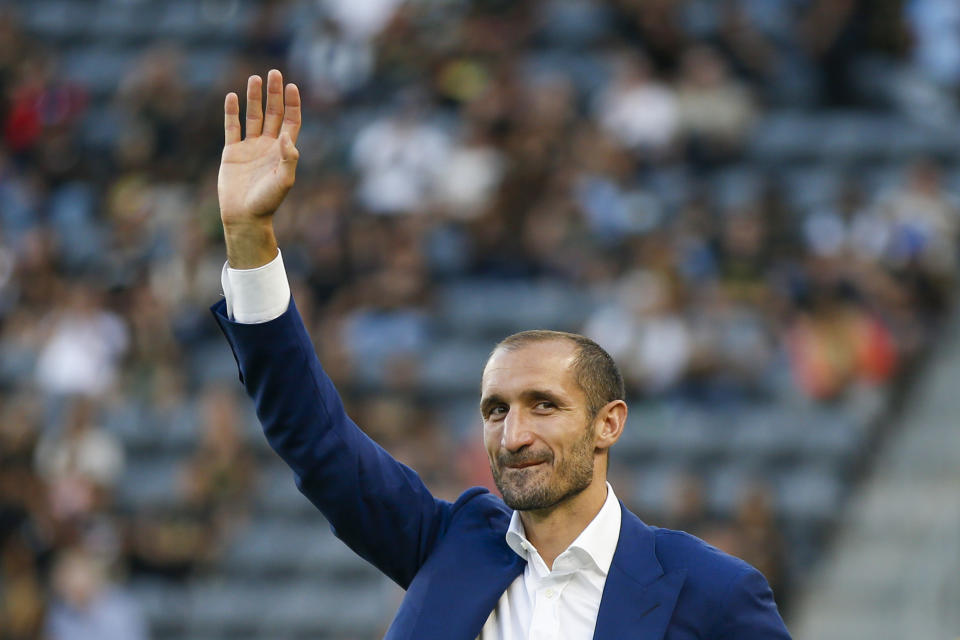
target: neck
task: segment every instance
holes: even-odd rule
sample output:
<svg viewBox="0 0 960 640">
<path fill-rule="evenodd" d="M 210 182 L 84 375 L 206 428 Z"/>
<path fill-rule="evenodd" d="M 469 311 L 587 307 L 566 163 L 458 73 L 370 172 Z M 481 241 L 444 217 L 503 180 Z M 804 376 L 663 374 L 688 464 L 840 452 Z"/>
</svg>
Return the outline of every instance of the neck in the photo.
<svg viewBox="0 0 960 640">
<path fill-rule="evenodd" d="M 595 477 L 592 483 L 582 492 L 549 509 L 519 512 L 526 537 L 537 550 L 547 567 L 552 567 L 554 561 L 584 530 L 600 511 L 607 497 L 606 481 L 604 477 Z"/>
</svg>

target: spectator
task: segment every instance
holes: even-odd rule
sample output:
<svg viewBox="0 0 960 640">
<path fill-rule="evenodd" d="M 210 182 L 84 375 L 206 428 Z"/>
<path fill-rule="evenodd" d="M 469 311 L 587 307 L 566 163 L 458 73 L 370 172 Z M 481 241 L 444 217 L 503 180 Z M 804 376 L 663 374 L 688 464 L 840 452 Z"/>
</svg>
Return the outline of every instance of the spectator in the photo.
<svg viewBox="0 0 960 640">
<path fill-rule="evenodd" d="M 53 586 L 57 597 L 49 610 L 45 626 L 45 635 L 53 640 L 147 640 L 148 634 L 144 619 L 134 599 L 124 590 L 109 579 L 108 570 L 103 560 L 84 548 L 67 549 L 58 557 L 53 570 Z"/>
<path fill-rule="evenodd" d="M 941 86 L 956 88 L 960 82 L 960 7 L 949 0 L 909 0 L 903 3 L 903 9 L 907 23 L 912 31 L 914 47 L 913 54 L 915 64 L 922 70 L 925 76 Z"/>
<path fill-rule="evenodd" d="M 707 509 L 705 491 L 702 480 L 699 476 L 692 474 L 684 474 L 676 477 L 670 487 L 664 518 L 666 526 L 698 535 L 707 527 L 710 520 Z"/>
<path fill-rule="evenodd" d="M 120 360 L 128 345 L 128 330 L 123 319 L 103 307 L 100 293 L 88 284 L 77 282 L 70 285 L 64 307 L 53 312 L 46 320 L 48 336 L 40 352 L 36 367 L 37 382 L 44 392 L 58 395 L 79 394 L 98 397 L 111 390 L 118 377 Z"/>
<path fill-rule="evenodd" d="M 415 102 L 419 99 L 409 94 L 400 112 L 376 119 L 360 131 L 353 146 L 352 159 L 360 174 L 359 195 L 361 201 L 371 212 L 394 215 L 399 214 L 420 213 L 430 203 L 441 170 L 446 164 L 449 150 L 447 136 L 434 124 L 426 120 L 421 108 Z"/>
<path fill-rule="evenodd" d="M 879 320 L 851 303 L 838 300 L 822 292 L 809 312 L 799 314 L 790 327 L 788 334 L 788 348 L 793 372 L 799 387 L 810 396 L 822 400 L 837 398 L 855 383 L 882 384 L 888 381 L 895 370 L 898 357 L 891 333 Z"/>
<path fill-rule="evenodd" d="M 348 37 L 337 22 L 327 18 L 316 24 L 305 22 L 295 36 L 291 46 L 290 63 L 295 75 L 302 78 L 305 99 L 317 108 L 325 108 L 336 104 L 363 86 L 369 77 L 373 66 L 373 55 L 370 44 L 362 39 Z"/>
<path fill-rule="evenodd" d="M 956 242 L 960 228 L 960 218 L 956 204 L 950 200 L 941 185 L 940 171 L 932 161 L 919 161 L 909 168 L 906 183 L 892 193 L 882 206 L 893 227 L 893 234 L 887 256 L 895 265 L 917 260 L 925 272 L 947 278 L 952 278 L 957 259 Z"/>
<path fill-rule="evenodd" d="M 57 72 L 56 60 L 50 52 L 34 52 L 22 60 L 17 70 L 15 85 L 10 91 L 11 100 L 4 124 L 4 140 L 9 149 L 16 153 L 38 152 L 41 146 L 58 134 L 68 131 L 81 117 L 87 105 L 87 96 L 81 88 L 62 80 Z M 36 156 L 38 161 L 42 159 L 42 153 Z"/>
<path fill-rule="evenodd" d="M 352 370 L 358 381 L 404 386 L 416 379 L 418 356 L 426 351 L 430 334 L 428 318 L 423 307 L 424 273 L 420 257 L 411 252 L 406 254 L 398 253 L 393 261 L 395 265 L 372 276 L 359 287 L 360 304 L 344 316 L 340 336 Z"/>
<path fill-rule="evenodd" d="M 42 585 L 42 559 L 48 548 L 48 514 L 42 485 L 33 472 L 33 454 L 39 429 L 39 407 L 24 395 L 12 397 L 0 416 L 0 637 L 4 640 L 28 640 L 38 637 L 45 607 L 45 601 Z"/>
<path fill-rule="evenodd" d="M 726 63 L 715 50 L 705 46 L 697 46 L 684 53 L 681 74 L 677 90 L 680 133 L 685 139 L 695 157 L 699 157 L 706 161 L 727 159 L 740 151 L 755 115 L 754 105 L 746 89 L 730 76 Z"/>
<path fill-rule="evenodd" d="M 872 208 L 868 206 L 861 186 L 855 183 L 846 182 L 837 201 L 819 207 L 804 219 L 803 228 L 804 238 L 811 253 L 824 258 L 851 257 L 873 263 L 880 262 L 887 247 L 891 231 L 889 222 Z"/>
<path fill-rule="evenodd" d="M 44 434 L 36 448 L 36 467 L 48 486 L 51 509 L 54 518 L 61 523 L 81 523 L 110 504 L 117 481 L 124 468 L 125 460 L 124 451 L 115 438 L 95 423 L 94 401 L 82 396 L 75 396 L 68 406 L 62 429 Z"/>
<path fill-rule="evenodd" d="M 325 7 L 334 21 L 340 26 L 348 37 L 362 39 L 370 39 L 376 36 L 388 23 L 397 7 L 401 4 L 400 0 L 366 0 L 362 2 L 354 2 L 350 0 L 330 0 Z"/>
<path fill-rule="evenodd" d="M 855 89 L 857 85 L 853 67 L 855 57 L 864 47 L 868 21 L 871 11 L 869 4 L 855 0 L 815 0 L 806 6 L 797 31 L 799 39 L 807 54 L 815 63 L 820 76 L 823 102 L 831 106 L 847 106 L 856 102 Z"/>
<path fill-rule="evenodd" d="M 231 391 L 217 387 L 211 387 L 204 392 L 201 405 L 201 419 L 202 439 L 192 457 L 183 470 L 181 478 L 184 495 L 189 503 L 206 515 L 221 545 L 225 543 L 239 524 L 245 519 L 255 484 L 255 466 L 251 454 L 242 438 L 243 417 L 237 411 L 237 396 Z"/>
<path fill-rule="evenodd" d="M 599 124 L 619 143 L 637 152 L 640 157 L 648 159 L 652 153 L 654 157 L 662 157 L 673 143 L 678 129 L 678 108 L 676 99 L 672 90 L 656 80 L 648 61 L 641 57 L 624 53 L 617 59 L 614 80 L 599 97 L 594 109 Z"/>
<path fill-rule="evenodd" d="M 479 127 L 475 126 L 464 134 L 464 138 L 452 147 L 448 158 L 441 169 L 437 182 L 437 204 L 447 215 L 460 220 L 468 220 L 478 217 L 488 205 L 507 167 L 502 154 Z"/>
<path fill-rule="evenodd" d="M 670 280 L 662 274 L 641 271 L 629 274 L 620 282 L 617 303 L 599 310 L 588 320 L 584 329 L 585 334 L 595 339 L 619 362 L 626 381 L 633 388 L 655 394 L 671 390 L 681 381 L 687 372 L 692 353 L 692 337 L 687 322 L 678 312 L 678 292 Z"/>
<path fill-rule="evenodd" d="M 728 212 L 724 217 L 718 254 L 718 267 L 720 280 L 727 296 L 733 300 L 761 306 L 768 294 L 767 273 L 771 258 L 767 238 L 767 222 L 751 203 L 743 207 Z"/>
<path fill-rule="evenodd" d="M 208 570 L 221 555 L 248 517 L 256 482 L 256 462 L 242 438 L 241 417 L 238 413 L 235 394 L 223 388 L 210 386 L 203 392 L 199 415 L 201 438 L 189 460 L 181 467 L 170 499 L 148 507 L 141 507 L 132 514 L 127 539 L 126 558 L 133 573 L 139 576 L 157 577 L 173 581 L 182 581 Z"/>
<path fill-rule="evenodd" d="M 786 575 L 785 551 L 783 537 L 776 520 L 772 505 L 773 499 L 768 488 L 762 485 L 754 485 L 745 492 L 738 505 L 734 525 L 738 538 L 738 555 L 760 570 L 770 582 L 772 588 L 778 593 L 783 592 Z"/>
<path fill-rule="evenodd" d="M 771 391 L 769 373 L 775 364 L 776 348 L 776 336 L 770 320 L 754 306 L 732 299 L 722 286 L 707 285 L 699 291 L 696 301 L 691 303 L 691 319 L 694 346 L 691 358 L 691 377 L 696 388 L 706 393 L 705 399 L 715 403 L 726 401 L 765 397 Z"/>
<path fill-rule="evenodd" d="M 34 554 L 24 540 L 12 536 L 0 539 L 0 637 L 4 640 L 31 640 L 40 636 L 46 604 L 38 569 L 34 561 Z M 0 520 L 7 515 L 0 513 Z M 0 512 L 4 508 L 0 504 Z"/>
</svg>

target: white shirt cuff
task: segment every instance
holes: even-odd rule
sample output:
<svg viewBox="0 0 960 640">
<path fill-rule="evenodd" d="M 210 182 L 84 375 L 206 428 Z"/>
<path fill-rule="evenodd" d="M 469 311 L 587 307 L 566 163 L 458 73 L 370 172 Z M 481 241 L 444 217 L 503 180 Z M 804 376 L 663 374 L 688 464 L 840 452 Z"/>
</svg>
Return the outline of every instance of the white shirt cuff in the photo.
<svg viewBox="0 0 960 640">
<path fill-rule="evenodd" d="M 255 324 L 267 322 L 280 316 L 288 309 L 290 298 L 290 286 L 284 268 L 281 254 L 278 249 L 278 254 L 271 262 L 253 269 L 232 269 L 226 261 L 221 272 L 221 282 L 226 302 L 228 317 L 240 324 Z"/>
</svg>

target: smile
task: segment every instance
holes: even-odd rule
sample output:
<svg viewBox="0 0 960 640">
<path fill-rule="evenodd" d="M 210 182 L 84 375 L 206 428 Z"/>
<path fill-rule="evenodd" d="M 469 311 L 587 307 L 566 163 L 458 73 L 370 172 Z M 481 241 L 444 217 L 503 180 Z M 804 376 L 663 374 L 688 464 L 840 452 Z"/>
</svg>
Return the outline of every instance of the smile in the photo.
<svg viewBox="0 0 960 640">
<path fill-rule="evenodd" d="M 507 468 L 516 470 L 525 469 L 542 464 L 543 464 L 543 461 L 533 461 L 529 462 L 522 463 L 515 465 L 507 465 Z"/>
</svg>

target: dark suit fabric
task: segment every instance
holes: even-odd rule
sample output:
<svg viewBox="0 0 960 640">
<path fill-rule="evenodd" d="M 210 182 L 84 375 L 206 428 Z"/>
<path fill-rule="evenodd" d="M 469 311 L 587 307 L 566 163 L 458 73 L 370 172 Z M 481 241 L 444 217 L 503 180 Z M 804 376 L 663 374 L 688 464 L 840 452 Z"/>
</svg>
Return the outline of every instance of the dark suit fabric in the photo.
<svg viewBox="0 0 960 640">
<path fill-rule="evenodd" d="M 504 542 L 512 511 L 497 497 L 478 487 L 468 489 L 453 503 L 434 498 L 414 471 L 394 459 L 351 422 L 330 379 L 323 371 L 292 299 L 288 310 L 276 320 L 250 326 L 229 321 L 223 301 L 211 308 L 233 351 L 245 389 L 253 399 L 268 442 L 294 471 L 297 488 L 325 515 L 337 537 L 407 591 L 387 634 L 389 640 L 474 640 L 505 589 L 523 572 L 525 564 Z M 694 640 L 779 640 L 789 638 L 765 579 L 757 570 L 685 533 L 650 527 L 623 507 L 620 537 L 603 593 L 594 636 L 595 640 Z"/>
</svg>

